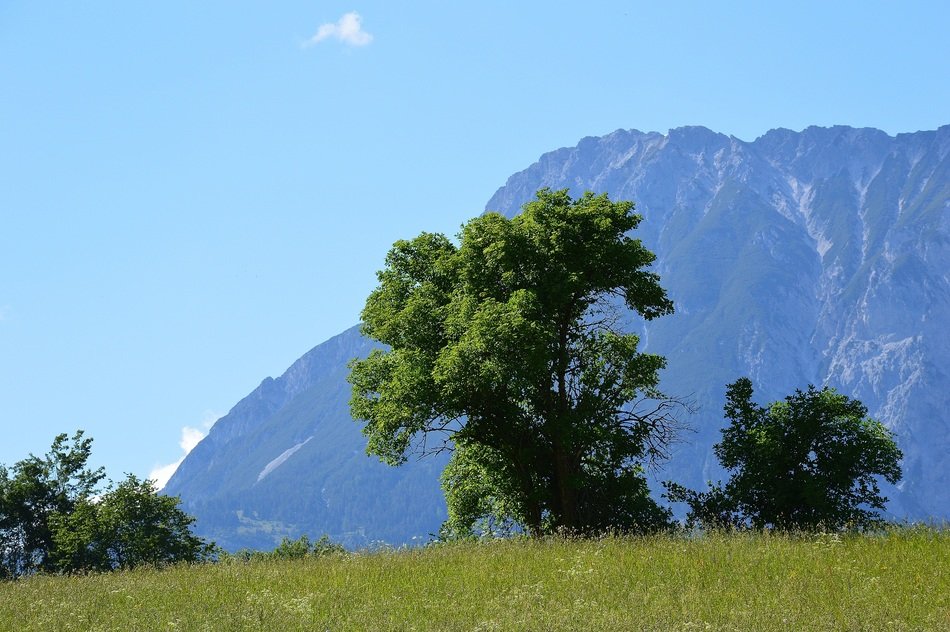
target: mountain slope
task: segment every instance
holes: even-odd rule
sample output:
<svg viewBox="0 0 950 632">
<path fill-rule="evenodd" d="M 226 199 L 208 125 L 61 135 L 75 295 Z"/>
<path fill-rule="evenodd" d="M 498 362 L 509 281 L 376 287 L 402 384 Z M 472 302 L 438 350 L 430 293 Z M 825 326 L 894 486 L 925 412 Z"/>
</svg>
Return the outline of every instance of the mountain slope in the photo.
<svg viewBox="0 0 950 632">
<path fill-rule="evenodd" d="M 538 187 L 570 188 L 575 195 L 587 189 L 635 201 L 644 218 L 642 240 L 657 253 L 656 268 L 678 309 L 674 316 L 640 325 L 647 348 L 670 359 L 663 385 L 670 393 L 693 394 L 703 410 L 692 421 L 697 431 L 661 478 L 675 478 L 696 486 L 719 475 L 709 448 L 718 438 L 725 384 L 744 374 L 753 378 L 762 401 L 775 399 L 809 383 L 828 384 L 862 400 L 870 410 L 896 432 L 905 456 L 905 481 L 892 494 L 891 510 L 897 515 L 946 517 L 950 512 L 950 415 L 946 413 L 950 390 L 950 343 L 944 333 L 950 312 L 950 126 L 891 138 L 879 130 L 842 127 L 771 131 L 751 144 L 698 127 L 672 130 L 668 136 L 620 131 L 542 156 L 538 163 L 511 177 L 486 206 L 511 216 Z"/>
<path fill-rule="evenodd" d="M 365 439 L 348 413 L 349 384 L 345 381 L 349 359 L 366 356 L 374 346 L 353 328 L 313 348 L 277 379 L 267 379 L 220 420 L 186 458 L 163 490 L 166 494 L 181 496 L 185 510 L 198 518 L 197 531 L 229 550 L 244 547 L 270 549 L 284 536 L 295 538 L 304 533 L 316 538 L 326 532 L 335 540 L 351 546 L 365 546 L 375 541 L 396 542 L 426 541 L 445 518 L 445 504 L 437 481 L 446 458 L 426 458 L 396 469 L 365 455 Z"/>
<path fill-rule="evenodd" d="M 676 306 L 676 314 L 647 323 L 630 319 L 648 350 L 669 358 L 661 386 L 670 394 L 692 397 L 700 408 L 670 463 L 652 475 L 697 487 L 722 475 L 710 450 L 721 428 L 725 385 L 743 375 L 753 378 L 759 402 L 772 401 L 810 383 L 831 385 L 860 400 L 895 432 L 905 455 L 905 478 L 898 489 L 887 490 L 895 517 L 950 518 L 950 339 L 945 334 L 950 307 L 950 125 L 935 131 L 890 136 L 878 130 L 843 127 L 772 131 L 750 143 L 697 127 L 673 129 L 666 135 L 629 130 L 582 140 L 577 146 L 547 153 L 497 191 L 485 208 L 511 216 L 542 187 L 569 188 L 575 197 L 587 189 L 634 201 L 645 219 L 637 233 L 658 256 L 655 267 Z M 347 411 L 346 361 L 369 352 L 371 345 L 352 329 L 310 351 L 277 380 L 268 379 L 221 420 L 185 460 L 165 490 L 182 496 L 186 510 L 199 517 L 198 530 L 227 546 L 270 547 L 280 535 L 328 533 L 354 546 L 378 539 L 401 544 L 435 531 L 446 513 L 437 479 L 445 459 L 427 459 L 394 469 L 364 455 L 365 441 Z"/>
</svg>

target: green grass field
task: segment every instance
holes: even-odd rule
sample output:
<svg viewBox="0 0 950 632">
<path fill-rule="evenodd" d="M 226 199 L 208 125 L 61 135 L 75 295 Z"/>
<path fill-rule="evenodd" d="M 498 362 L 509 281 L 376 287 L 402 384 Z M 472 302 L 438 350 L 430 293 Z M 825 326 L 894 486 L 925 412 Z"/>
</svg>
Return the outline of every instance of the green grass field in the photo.
<svg viewBox="0 0 950 632">
<path fill-rule="evenodd" d="M 908 528 L 877 536 L 712 535 L 696 539 L 668 536 L 571 541 L 505 541 L 451 544 L 418 549 L 279 561 L 220 564 L 75 577 L 38 577 L 0 584 L 0 630 L 758 630 L 950 630 L 950 531 Z"/>
</svg>

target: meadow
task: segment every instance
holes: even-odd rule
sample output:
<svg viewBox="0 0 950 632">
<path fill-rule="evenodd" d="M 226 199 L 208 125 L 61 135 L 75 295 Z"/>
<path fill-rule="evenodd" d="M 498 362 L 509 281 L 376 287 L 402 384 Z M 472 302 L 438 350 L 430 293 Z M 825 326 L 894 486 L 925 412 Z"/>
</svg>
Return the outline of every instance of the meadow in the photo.
<svg viewBox="0 0 950 632">
<path fill-rule="evenodd" d="M 669 535 L 578 540 L 555 539 L 535 541 L 523 539 L 442 544 L 416 549 L 384 550 L 297 559 L 190 565 L 82 576 L 41 576 L 0 584 L 0 630 L 722 630 L 950 630 L 950 531 L 925 528 L 892 529 L 875 535 L 708 534 L 701 537 Z"/>
</svg>

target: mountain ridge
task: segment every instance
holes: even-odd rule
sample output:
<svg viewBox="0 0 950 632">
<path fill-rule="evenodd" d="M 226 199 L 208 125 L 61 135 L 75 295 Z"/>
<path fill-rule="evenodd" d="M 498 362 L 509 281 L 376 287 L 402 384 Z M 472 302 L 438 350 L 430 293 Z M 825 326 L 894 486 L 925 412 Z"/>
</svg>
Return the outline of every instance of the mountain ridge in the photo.
<svg viewBox="0 0 950 632">
<path fill-rule="evenodd" d="M 437 481 L 446 457 L 436 457 L 395 469 L 365 455 L 365 442 L 356 423 L 348 417 L 349 386 L 345 380 L 349 359 L 367 354 L 379 345 L 360 336 L 357 325 L 311 349 L 278 378 L 268 378 L 213 425 L 207 436 L 193 449 L 167 483 L 162 493 L 181 496 L 184 509 L 198 518 L 197 532 L 231 551 L 242 547 L 270 549 L 284 537 L 329 534 L 334 540 L 352 547 L 368 546 L 377 541 L 402 542 L 425 541 L 445 518 L 445 507 Z M 377 512 L 383 515 L 384 522 L 368 535 L 366 524 L 375 524 Z"/>
<path fill-rule="evenodd" d="M 950 125 L 932 131 L 890 136 L 879 130 L 838 126 L 831 128 L 810 127 L 800 133 L 772 130 L 751 143 L 697 128 L 677 128 L 662 139 L 635 131 L 617 148 L 618 132 L 545 155 L 536 163 L 511 177 L 486 206 L 510 216 L 517 211 L 516 201 L 538 187 L 569 188 L 575 196 L 585 188 L 638 202 L 637 209 L 645 216 L 643 241 L 658 254 L 656 268 L 686 320 L 705 309 L 754 312 L 756 305 L 736 294 L 775 288 L 800 295 L 795 305 L 746 318 L 747 313 L 732 313 L 733 320 L 745 322 L 745 329 L 725 336 L 741 343 L 743 362 L 724 362 L 736 375 L 752 374 L 771 400 L 783 395 L 768 385 L 786 383 L 785 391 L 810 382 L 825 382 L 860 398 L 897 430 L 939 408 L 924 388 L 912 389 L 915 365 L 920 376 L 926 355 L 948 358 L 939 333 L 929 330 L 927 350 L 914 322 L 936 308 L 947 319 L 948 283 L 939 271 L 950 266 L 947 244 Z M 709 237 L 716 234 L 773 269 L 769 275 L 738 266 L 747 279 L 712 279 L 703 272 L 712 267 L 708 250 L 728 259 L 729 254 Z M 676 373 L 674 335 L 666 349 L 656 343 L 671 326 L 693 340 L 705 326 L 707 335 L 722 334 L 725 319 L 703 318 L 687 327 L 667 321 L 644 325 L 651 350 L 670 356 L 671 372 Z M 914 446 L 914 433 L 904 432 L 912 474 L 904 486 L 931 475 L 935 484 L 948 464 L 940 459 L 918 470 L 919 456 L 937 457 L 934 451 Z M 906 497 L 902 508 L 913 514 L 946 512 L 950 499 L 944 494 L 924 504 Z M 795 335 L 784 346 L 802 350 L 800 357 L 783 356 L 780 345 L 761 342 L 766 329 Z M 873 323 L 845 318 L 838 307 L 843 300 Z M 945 390 L 950 384 L 936 361 L 928 379 Z M 799 368 L 780 372 L 763 361 L 771 356 Z M 766 324 L 789 313 L 797 323 Z M 736 300 L 720 302 L 711 292 L 731 294 Z M 931 257 L 925 266 L 919 261 L 918 253 Z M 707 454 L 706 474 L 715 473 Z M 935 434 L 946 446 L 947 431 Z M 901 309 L 886 309 L 885 298 Z M 758 338 L 761 344 L 757 351 L 750 340 Z M 898 277 L 904 284 L 881 281 Z M 677 274 L 685 268 L 690 279 Z"/>
<path fill-rule="evenodd" d="M 693 395 L 702 410 L 691 420 L 695 430 L 654 480 L 672 479 L 697 488 L 723 475 L 710 451 L 723 421 L 721 412 L 726 384 L 745 374 L 753 379 L 760 404 L 778 399 L 810 383 L 831 386 L 862 401 L 895 432 L 905 455 L 905 480 L 889 490 L 891 517 L 950 518 L 950 427 L 946 412 L 950 390 L 950 342 L 941 332 L 950 314 L 950 127 L 893 136 L 872 128 L 810 127 L 798 132 L 776 128 L 748 142 L 698 126 L 678 127 L 665 134 L 623 129 L 542 154 L 536 162 L 508 178 L 484 207 L 513 217 L 540 187 L 568 188 L 575 197 L 586 190 L 635 201 L 644 218 L 637 235 L 658 256 L 654 266 L 676 307 L 676 314 L 649 322 L 628 320 L 648 350 L 669 358 L 660 386 L 673 395 Z M 395 544 L 416 541 L 435 531 L 446 513 L 437 481 L 443 459 L 413 461 L 400 468 L 388 468 L 362 454 L 366 443 L 347 411 L 346 361 L 374 348 L 353 328 L 308 352 L 277 379 L 268 378 L 211 429 L 170 480 L 166 492 L 181 495 L 186 509 L 199 516 L 198 529 L 227 543 L 265 547 L 280 535 L 329 533 L 355 546 L 383 538 Z"/>
</svg>

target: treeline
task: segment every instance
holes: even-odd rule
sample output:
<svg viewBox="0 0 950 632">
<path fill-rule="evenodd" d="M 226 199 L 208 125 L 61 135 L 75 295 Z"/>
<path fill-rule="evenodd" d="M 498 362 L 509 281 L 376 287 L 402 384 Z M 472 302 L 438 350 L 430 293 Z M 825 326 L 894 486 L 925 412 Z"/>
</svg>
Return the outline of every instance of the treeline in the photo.
<svg viewBox="0 0 950 632">
<path fill-rule="evenodd" d="M 38 573 L 69 574 L 123 570 L 141 566 L 160 567 L 178 563 L 246 563 L 273 560 L 288 560 L 343 554 L 346 549 L 325 535 L 314 541 L 305 535 L 295 540 L 286 537 L 271 551 L 243 549 L 230 553 L 195 535 L 192 530 L 195 519 L 180 509 L 180 498 L 160 494 L 151 480 L 142 480 L 130 474 L 122 481 L 103 485 L 106 475 L 103 468 L 92 469 L 87 466 L 93 442 L 80 429 L 70 438 L 66 433 L 56 437 L 49 452 L 42 457 L 31 455 L 8 468 L 0 464 L 0 580 L 10 580 Z"/>
<path fill-rule="evenodd" d="M 741 378 L 728 387 L 725 413 L 730 422 L 713 450 L 732 477 L 702 493 L 668 481 L 664 498 L 690 506 L 685 527 L 719 531 L 740 529 L 837 531 L 882 526 L 878 512 L 886 502 L 875 479 L 880 476 L 892 483 L 899 481 L 901 454 L 888 430 L 867 415 L 863 405 L 830 389 L 809 388 L 763 408 L 754 403 L 751 380 Z M 243 549 L 231 554 L 192 534 L 194 519 L 179 508 L 180 499 L 159 494 L 153 482 L 128 475 L 123 481 L 102 486 L 105 470 L 87 467 L 93 441 L 78 430 L 70 440 L 65 433 L 57 436 L 45 457 L 30 456 L 8 468 L 0 466 L 0 579 L 12 579 L 36 573 L 71 573 L 98 572 L 188 562 L 248 563 L 269 560 L 287 560 L 343 554 L 345 548 L 325 535 L 313 542 L 305 535 L 296 540 L 286 538 L 271 552 Z M 443 477 L 454 477 L 455 493 L 467 484 L 473 492 L 464 514 L 457 503 L 437 538 L 441 541 L 528 531 L 502 497 L 478 496 L 490 488 L 477 467 L 466 471 L 457 458 Z M 630 508 L 605 504 L 599 511 L 616 516 L 616 523 L 598 531 L 558 531 L 565 536 L 678 529 L 668 509 L 661 509 L 665 519 L 639 525 L 621 522 Z"/>
<path fill-rule="evenodd" d="M 140 479 L 130 474 L 121 482 L 102 485 L 106 477 L 104 468 L 90 469 L 87 465 L 93 441 L 78 430 L 71 439 L 65 433 L 56 437 L 49 452 L 43 458 L 32 455 L 8 468 L 0 465 L 0 579 L 13 579 L 35 573 L 70 573 L 127 569 L 142 565 L 158 566 L 180 562 L 198 562 L 214 558 L 217 548 L 192 533 L 193 518 L 179 508 L 179 498 L 160 495 L 152 481 Z"/>
<path fill-rule="evenodd" d="M 292 560 L 345 554 L 346 550 L 341 544 L 333 542 L 326 534 L 313 542 L 306 534 L 295 540 L 285 537 L 281 541 L 272 551 L 262 551 L 243 548 L 233 553 L 221 551 L 217 560 L 222 563 L 244 563 L 272 560 Z"/>
</svg>

